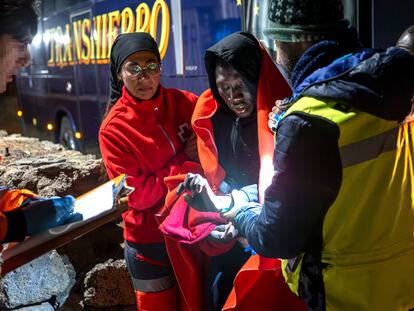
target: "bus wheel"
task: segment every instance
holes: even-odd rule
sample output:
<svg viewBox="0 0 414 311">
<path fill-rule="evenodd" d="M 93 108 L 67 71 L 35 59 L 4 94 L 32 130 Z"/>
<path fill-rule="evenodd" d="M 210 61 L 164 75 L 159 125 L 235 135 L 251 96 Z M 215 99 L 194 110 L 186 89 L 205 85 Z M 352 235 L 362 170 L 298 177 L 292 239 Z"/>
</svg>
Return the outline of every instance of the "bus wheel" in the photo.
<svg viewBox="0 0 414 311">
<path fill-rule="evenodd" d="M 70 120 L 67 116 L 63 116 L 60 123 L 59 139 L 59 143 L 61 144 L 66 148 L 70 150 L 77 150 L 77 144 L 75 138 L 75 134 Z"/>
</svg>

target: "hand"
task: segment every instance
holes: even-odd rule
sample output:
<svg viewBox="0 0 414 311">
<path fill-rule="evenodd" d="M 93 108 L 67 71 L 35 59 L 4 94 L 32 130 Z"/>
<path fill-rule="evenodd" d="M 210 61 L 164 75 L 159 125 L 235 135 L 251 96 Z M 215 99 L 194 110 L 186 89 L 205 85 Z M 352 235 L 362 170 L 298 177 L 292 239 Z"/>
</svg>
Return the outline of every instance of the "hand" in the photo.
<svg viewBox="0 0 414 311">
<path fill-rule="evenodd" d="M 268 115 L 268 126 L 274 133 L 277 125 L 278 116 L 279 118 L 282 113 L 283 113 L 285 109 L 283 107 L 283 100 L 277 100 L 274 105 L 271 112 Z"/>
<path fill-rule="evenodd" d="M 22 211 L 26 220 L 28 235 L 33 235 L 51 228 L 72 222 L 78 221 L 83 219 L 82 215 L 78 213 L 73 213 L 74 211 L 75 198 L 69 195 L 64 197 L 55 197 L 48 199 L 43 199 L 33 200 L 23 206 Z"/>
<path fill-rule="evenodd" d="M 217 225 L 209 235 L 208 238 L 216 241 L 225 243 L 237 237 L 238 233 L 237 229 L 236 229 L 232 223 L 228 223 L 228 224 Z"/>
<path fill-rule="evenodd" d="M 233 201 L 231 196 L 216 196 L 211 189 L 206 179 L 200 175 L 196 174 L 188 173 L 183 183 L 178 187 L 179 191 L 186 189 L 190 191 L 192 195 L 186 194 L 184 195 L 184 199 L 188 205 L 192 206 L 195 209 L 200 211 L 221 212 L 226 209 L 230 209 Z"/>
<path fill-rule="evenodd" d="M 187 141 L 184 148 L 184 152 L 188 157 L 191 161 L 198 162 L 198 158 L 197 141 L 197 136 L 194 134 L 196 133 L 192 133 L 190 137 Z"/>
</svg>

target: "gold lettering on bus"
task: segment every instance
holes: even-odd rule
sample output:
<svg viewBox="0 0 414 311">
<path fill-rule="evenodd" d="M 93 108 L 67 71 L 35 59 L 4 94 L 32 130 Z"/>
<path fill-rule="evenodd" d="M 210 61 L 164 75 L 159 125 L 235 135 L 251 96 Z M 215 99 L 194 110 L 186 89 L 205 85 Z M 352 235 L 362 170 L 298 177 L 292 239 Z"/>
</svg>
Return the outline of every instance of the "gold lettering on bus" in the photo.
<svg viewBox="0 0 414 311">
<path fill-rule="evenodd" d="M 94 38 L 96 43 L 95 57 L 97 60 L 101 58 L 101 39 L 102 33 L 101 35 L 102 23 L 102 18 L 99 14 L 99 16 L 96 16 L 95 23 L 94 22 L 95 28 Z"/>
<path fill-rule="evenodd" d="M 144 32 L 150 33 L 158 43 L 161 57 L 162 59 L 165 55 L 168 47 L 170 30 L 170 14 L 168 6 L 165 0 L 155 0 L 151 9 L 146 2 L 139 2 L 135 10 L 130 7 L 125 7 L 121 10 L 117 10 L 83 19 L 73 21 L 64 27 L 58 26 L 54 28 L 46 29 L 43 35 L 43 39 L 49 52 L 48 65 L 50 67 L 92 63 L 105 64 L 109 63 L 110 50 L 114 40 L 119 33 Z"/>
<path fill-rule="evenodd" d="M 74 37 L 75 55 L 75 59 L 80 63 L 82 59 L 82 50 L 81 25 L 82 21 L 80 20 L 76 20 L 78 21 L 73 22 L 73 31 Z"/>
<path fill-rule="evenodd" d="M 156 0 L 153 6 L 151 15 L 150 34 L 154 37 L 152 38 L 157 38 L 157 30 L 158 16 L 160 11 L 162 11 L 161 28 L 160 40 L 158 44 L 161 58 L 163 58 L 166 52 L 168 44 L 170 19 L 168 7 L 164 0 Z"/>
<path fill-rule="evenodd" d="M 110 49 L 114 41 L 118 34 L 118 29 L 120 25 L 120 12 L 118 9 L 117 11 L 113 11 L 108 13 L 109 27 L 107 41 L 108 39 L 108 53 L 107 58 L 111 57 L 110 56 Z"/>
<path fill-rule="evenodd" d="M 91 28 L 90 19 L 84 19 L 82 22 L 82 41 L 84 49 L 82 49 L 82 63 L 85 64 L 89 64 L 91 57 L 91 41 L 90 36 L 91 32 L 90 30 Z"/>
<path fill-rule="evenodd" d="M 103 24 L 102 31 L 102 38 L 101 53 L 101 57 L 99 58 L 106 59 L 107 57 L 107 29 L 108 27 L 107 22 L 108 18 L 107 14 L 103 14 L 102 17 L 102 26 Z"/>
<path fill-rule="evenodd" d="M 63 64 L 68 64 L 66 63 L 72 64 L 73 61 L 72 56 L 72 45 L 70 31 L 70 24 L 66 24 L 66 31 L 64 37 L 64 47 L 63 60 Z"/>
<path fill-rule="evenodd" d="M 145 2 L 144 2 L 137 6 L 136 11 L 136 27 L 135 31 L 138 32 L 147 32 L 149 31 L 150 19 L 151 15 L 149 7 Z"/>
<path fill-rule="evenodd" d="M 134 14 L 131 8 L 127 7 L 125 7 L 122 12 L 121 15 L 121 33 L 129 33 L 133 32 L 134 28 L 135 20 Z"/>
<path fill-rule="evenodd" d="M 54 28 L 50 29 L 47 29 L 44 34 L 44 39 L 45 43 L 49 50 L 49 55 L 48 66 L 53 67 L 55 64 L 54 44 L 53 34 L 54 32 Z M 50 46 L 49 44 L 50 42 Z"/>
<path fill-rule="evenodd" d="M 55 30 L 53 36 L 55 43 L 55 50 L 56 66 L 57 64 L 60 68 L 61 67 L 63 66 L 63 57 L 62 44 L 63 38 L 62 29 L 59 25 Z"/>
</svg>

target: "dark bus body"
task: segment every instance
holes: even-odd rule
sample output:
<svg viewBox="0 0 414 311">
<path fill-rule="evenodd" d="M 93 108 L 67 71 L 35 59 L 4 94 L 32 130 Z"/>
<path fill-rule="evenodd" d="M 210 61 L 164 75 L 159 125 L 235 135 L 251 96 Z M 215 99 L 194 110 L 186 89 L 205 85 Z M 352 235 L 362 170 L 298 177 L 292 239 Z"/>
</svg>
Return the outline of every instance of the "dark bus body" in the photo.
<svg viewBox="0 0 414 311">
<path fill-rule="evenodd" d="M 204 50 L 229 33 L 241 30 L 241 10 L 236 1 L 149 0 L 145 1 L 122 0 L 86 1 L 46 1 L 42 2 L 42 17 L 39 23 L 39 32 L 30 46 L 32 61 L 30 67 L 22 71 L 17 80 L 18 95 L 20 109 L 24 126 L 24 134 L 62 142 L 69 147 L 92 153 L 98 152 L 97 137 L 99 126 L 109 96 L 109 54 L 111 45 L 117 34 L 123 32 L 145 31 L 150 32 L 159 44 L 162 58 L 162 84 L 167 87 L 182 88 L 200 94 L 207 86 L 206 72 L 204 66 Z"/>
<path fill-rule="evenodd" d="M 17 80 L 17 85 L 19 108 L 18 114 L 21 118 L 24 134 L 63 143 L 67 147 L 89 153 L 98 153 L 97 134 L 109 95 L 109 53 L 111 45 L 117 34 L 124 32 L 147 31 L 155 37 L 159 45 L 162 58 L 162 84 L 167 87 L 181 88 L 199 94 L 209 86 L 204 66 L 204 53 L 207 48 L 228 34 L 240 30 L 250 31 L 264 43 L 270 54 L 274 55 L 274 43 L 262 34 L 262 29 L 266 26 L 268 1 L 254 0 L 148 0 L 141 1 L 127 0 L 43 0 L 41 6 L 41 17 L 39 21 L 39 31 L 29 48 L 32 56 L 31 66 L 22 70 Z M 391 1 L 385 0 L 344 0 L 345 15 L 358 30 L 365 46 L 386 47 L 394 44 L 400 33 L 413 22 L 414 1 L 398 0 Z"/>
</svg>

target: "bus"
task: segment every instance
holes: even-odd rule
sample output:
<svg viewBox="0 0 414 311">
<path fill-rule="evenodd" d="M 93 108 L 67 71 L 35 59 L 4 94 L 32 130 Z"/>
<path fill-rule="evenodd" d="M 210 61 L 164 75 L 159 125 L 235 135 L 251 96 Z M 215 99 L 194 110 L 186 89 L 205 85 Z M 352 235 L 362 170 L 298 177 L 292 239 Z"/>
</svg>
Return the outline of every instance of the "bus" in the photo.
<svg viewBox="0 0 414 311">
<path fill-rule="evenodd" d="M 241 30 L 250 32 L 257 36 L 274 59 L 275 53 L 274 42 L 262 34 L 266 26 L 269 1 L 263 0 L 55 0 L 42 0 L 39 9 L 39 30 L 29 47 L 32 57 L 30 66 L 21 70 L 16 82 L 19 109 L 17 113 L 20 118 L 24 135 L 37 137 L 61 143 L 69 149 L 76 149 L 86 153 L 100 153 L 97 139 L 99 127 L 109 96 L 109 55 L 111 46 L 118 33 L 147 31 L 158 41 L 162 62 L 162 72 L 161 83 L 165 86 L 185 89 L 200 95 L 208 86 L 207 75 L 204 66 L 204 53 L 206 49 L 230 33 Z M 386 47 L 394 44 L 401 32 L 413 23 L 414 1 L 398 0 L 343 0 L 346 18 L 356 27 L 365 47 Z"/>
</svg>

